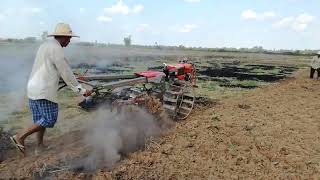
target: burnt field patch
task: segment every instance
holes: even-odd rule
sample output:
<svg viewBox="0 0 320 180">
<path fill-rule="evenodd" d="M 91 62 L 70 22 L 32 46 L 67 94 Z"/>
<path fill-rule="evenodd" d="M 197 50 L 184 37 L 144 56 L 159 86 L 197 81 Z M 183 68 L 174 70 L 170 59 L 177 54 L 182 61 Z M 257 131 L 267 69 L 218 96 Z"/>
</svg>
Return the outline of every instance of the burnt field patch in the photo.
<svg viewBox="0 0 320 180">
<path fill-rule="evenodd" d="M 294 67 L 280 66 L 268 65 L 246 65 L 238 66 L 236 65 L 222 64 L 222 66 L 217 68 L 218 67 L 212 67 L 202 68 L 198 70 L 198 74 L 203 76 L 210 77 L 223 77 L 234 78 L 238 80 L 255 80 L 259 81 L 272 82 L 280 80 L 291 74 L 298 68 Z"/>
<path fill-rule="evenodd" d="M 132 71 L 133 68 L 128 65 L 129 64 L 115 63 L 115 62 L 110 64 L 104 65 L 97 65 L 95 64 L 81 63 L 72 67 L 74 69 L 79 69 L 87 71 L 90 71 L 90 73 L 98 74 L 103 73 L 123 73 Z"/>
<path fill-rule="evenodd" d="M 228 62 L 220 63 L 214 62 L 200 63 L 196 62 L 197 72 L 197 78 L 200 83 L 204 83 L 205 88 L 208 88 L 213 90 L 216 88 L 212 88 L 213 84 L 216 86 L 231 88 L 237 88 L 252 89 L 257 87 L 261 84 L 276 82 L 283 79 L 287 77 L 297 70 L 298 70 L 298 67 L 294 66 L 277 65 L 267 64 L 241 64 L 241 62 L 233 61 L 235 62 Z M 149 70 L 156 70 L 161 71 L 164 66 L 154 66 L 149 68 Z"/>
<path fill-rule="evenodd" d="M 283 66 L 259 64 L 237 64 L 237 65 L 230 63 L 222 63 L 220 64 L 210 64 L 210 66 L 200 66 L 197 71 L 199 80 L 206 81 L 216 82 L 220 87 L 241 88 L 245 88 L 250 89 L 258 87 L 262 83 L 270 83 L 278 81 L 287 77 L 299 68 L 292 66 Z"/>
<path fill-rule="evenodd" d="M 218 62 L 207 62 L 207 63 L 195 62 L 197 69 L 197 75 L 199 82 L 206 83 L 211 83 L 211 85 L 209 85 L 209 89 L 214 90 L 212 82 L 216 84 L 214 86 L 231 88 L 235 88 L 252 89 L 258 87 L 262 84 L 276 82 L 287 77 L 299 68 L 292 66 L 279 65 L 267 64 L 244 64 L 238 61 L 217 63 Z M 137 60 L 131 60 L 126 60 L 115 62 L 108 64 L 103 64 L 95 65 L 83 63 L 73 66 L 74 69 L 88 70 L 89 73 L 96 74 L 128 74 L 144 70 L 144 69 L 162 71 L 164 66 L 159 61 L 154 61 L 153 65 L 149 64 L 145 62 L 137 66 Z M 132 64 L 131 61 L 135 62 L 135 65 Z M 207 86 L 205 84 L 205 89 Z"/>
</svg>

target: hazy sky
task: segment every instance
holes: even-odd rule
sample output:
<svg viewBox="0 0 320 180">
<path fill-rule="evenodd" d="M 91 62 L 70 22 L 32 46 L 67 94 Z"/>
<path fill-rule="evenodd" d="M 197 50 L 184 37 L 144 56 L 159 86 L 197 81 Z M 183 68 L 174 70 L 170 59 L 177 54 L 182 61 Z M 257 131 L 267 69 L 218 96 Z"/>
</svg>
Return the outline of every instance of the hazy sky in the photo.
<svg viewBox="0 0 320 180">
<path fill-rule="evenodd" d="M 320 49 L 320 25 L 319 21 L 320 15 L 320 0 L 314 0 L 157 0 L 81 0 L 56 0 L 52 1 L 34 0 L 1 0 L 0 15 L 0 37 L 9 37 L 20 38 L 28 36 L 40 36 L 43 31 L 53 31 L 56 23 L 61 22 L 69 23 L 75 33 L 81 36 L 80 41 L 94 41 L 116 43 L 122 43 L 123 37 L 131 34 L 134 44 L 141 44 L 152 45 L 156 42 L 162 45 L 178 45 L 210 47 L 251 47 L 256 45 L 271 49 L 275 48 L 298 49 Z"/>
</svg>

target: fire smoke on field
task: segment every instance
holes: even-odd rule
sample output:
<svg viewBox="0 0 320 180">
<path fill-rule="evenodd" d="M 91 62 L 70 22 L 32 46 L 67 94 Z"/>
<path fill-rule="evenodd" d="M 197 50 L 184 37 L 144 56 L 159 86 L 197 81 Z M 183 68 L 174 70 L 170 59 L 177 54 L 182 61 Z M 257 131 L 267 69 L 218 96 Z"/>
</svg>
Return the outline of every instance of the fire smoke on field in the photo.
<svg viewBox="0 0 320 180">
<path fill-rule="evenodd" d="M 29 74 L 31 71 L 33 55 L 35 52 L 35 47 L 29 47 L 21 46 L 23 47 L 13 45 L 11 46 L 1 48 L 0 53 L 0 91 L 1 95 L 0 116 L 0 122 L 6 119 L 10 113 L 20 111 L 24 104 L 24 99 L 26 92 L 25 90 Z"/>
<path fill-rule="evenodd" d="M 141 149 L 145 146 L 147 140 L 153 137 L 159 136 L 164 129 L 163 123 L 167 122 L 160 122 L 153 116 L 142 109 L 134 106 L 132 109 L 124 111 L 120 113 L 114 112 L 107 110 L 100 110 L 97 115 L 96 119 L 91 121 L 86 135 L 85 142 L 90 148 L 90 153 L 86 158 L 76 163 L 76 166 L 86 166 L 84 167 L 80 167 L 86 170 L 92 170 L 105 167 L 108 168 L 112 167 L 115 163 L 121 159 L 121 155 L 136 151 L 136 150 Z"/>
</svg>

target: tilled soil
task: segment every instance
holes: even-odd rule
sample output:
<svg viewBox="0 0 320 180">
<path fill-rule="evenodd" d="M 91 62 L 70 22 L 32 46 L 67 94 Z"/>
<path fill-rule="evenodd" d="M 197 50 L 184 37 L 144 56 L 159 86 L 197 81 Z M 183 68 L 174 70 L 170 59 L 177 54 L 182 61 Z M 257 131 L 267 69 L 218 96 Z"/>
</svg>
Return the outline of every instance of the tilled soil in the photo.
<svg viewBox="0 0 320 180">
<path fill-rule="evenodd" d="M 130 154 L 111 170 L 105 169 L 85 173 L 80 171 L 63 171 L 49 176 L 58 179 L 82 179 L 86 178 L 101 179 L 320 179 L 320 133 L 319 110 L 320 81 L 307 79 L 308 71 L 299 71 L 295 76 L 266 87 L 253 90 L 241 96 L 223 100 L 206 109 L 197 109 L 187 120 L 178 122 L 176 127 L 168 134 L 156 141 L 152 141 L 144 150 Z M 15 157 L 13 151 L 9 156 L 0 166 L 0 177 L 21 177 L 31 178 L 36 169 L 45 169 L 43 165 L 57 164 L 68 157 L 76 157 L 90 150 L 82 147 L 80 143 L 81 133 L 76 132 L 49 141 L 56 146 L 39 156 L 32 156 L 24 158 Z"/>
<path fill-rule="evenodd" d="M 320 82 L 316 80 L 308 80 L 306 71 L 300 71 L 294 77 L 265 88 L 253 90 L 243 96 L 224 100 L 214 107 L 203 111 L 195 112 L 192 117 L 178 124 L 175 131 L 170 135 L 163 138 L 159 143 L 151 145 L 147 151 L 135 153 L 108 174 L 115 179 L 316 179 L 320 178 L 320 132 L 319 109 Z"/>
</svg>

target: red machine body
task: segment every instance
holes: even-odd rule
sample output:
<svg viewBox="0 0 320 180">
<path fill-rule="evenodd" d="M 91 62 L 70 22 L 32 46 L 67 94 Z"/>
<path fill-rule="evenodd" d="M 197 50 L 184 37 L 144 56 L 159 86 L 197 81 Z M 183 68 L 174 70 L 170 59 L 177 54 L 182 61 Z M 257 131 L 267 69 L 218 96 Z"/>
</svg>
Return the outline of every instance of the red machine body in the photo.
<svg viewBox="0 0 320 180">
<path fill-rule="evenodd" d="M 100 106 L 106 104 L 120 111 L 123 106 L 134 105 L 148 107 L 149 100 L 155 100 L 161 104 L 166 113 L 174 119 L 184 119 L 189 116 L 194 106 L 195 100 L 195 96 L 194 87 L 196 87 L 196 69 L 194 64 L 185 61 L 181 61 L 177 64 L 173 65 L 174 64 L 165 65 L 162 72 L 160 71 L 151 70 L 133 73 L 135 75 L 100 75 L 82 76 L 78 78 L 79 82 L 87 84 L 93 87 L 93 95 L 78 104 L 84 109 L 89 110 Z M 91 81 L 95 81 L 102 84 L 98 85 L 89 82 Z"/>
<path fill-rule="evenodd" d="M 148 78 L 152 78 L 160 76 L 164 74 L 163 72 L 155 71 L 149 70 L 151 71 L 147 71 L 139 72 L 135 73 L 136 75 L 141 76 Z"/>
<path fill-rule="evenodd" d="M 186 63 L 178 63 L 180 64 L 172 65 L 170 64 L 165 66 L 164 72 L 169 74 L 169 76 L 173 76 L 178 79 L 181 80 L 191 81 L 191 82 L 195 87 L 196 85 L 196 70 L 194 64 Z"/>
</svg>

